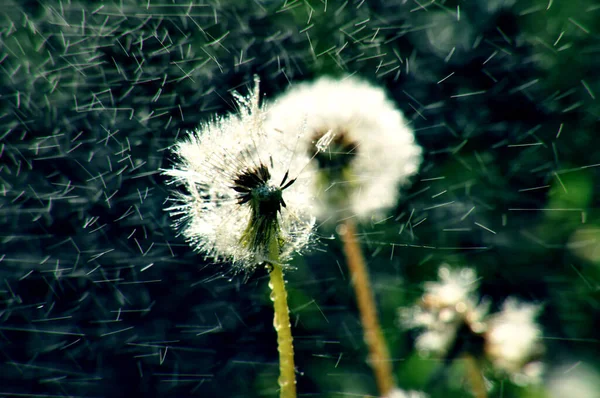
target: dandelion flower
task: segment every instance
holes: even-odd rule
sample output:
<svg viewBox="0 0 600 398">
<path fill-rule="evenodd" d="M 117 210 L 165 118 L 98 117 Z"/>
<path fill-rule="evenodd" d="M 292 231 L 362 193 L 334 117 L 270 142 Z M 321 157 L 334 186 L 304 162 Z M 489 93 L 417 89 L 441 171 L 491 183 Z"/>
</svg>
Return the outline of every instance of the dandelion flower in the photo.
<svg viewBox="0 0 600 398">
<path fill-rule="evenodd" d="M 285 261 L 295 252 L 301 251 L 311 241 L 314 218 L 311 213 L 311 197 L 307 179 L 297 176 L 309 161 L 308 155 L 295 150 L 297 139 L 265 128 L 266 109 L 259 105 L 258 81 L 254 92 L 247 97 L 235 95 L 239 113 L 220 117 L 203 124 L 174 146 L 173 151 L 177 159 L 175 166 L 164 173 L 172 178 L 169 183 L 183 187 L 184 191 L 174 195 L 172 205 L 167 209 L 176 219 L 175 223 L 186 240 L 197 250 L 217 260 L 228 261 L 239 268 L 250 269 L 269 259 L 269 243 L 274 235 L 279 242 L 279 261 Z"/>
<path fill-rule="evenodd" d="M 443 354 L 447 362 L 462 354 L 475 397 L 487 397 L 487 387 L 480 370 L 482 364 L 487 363 L 495 373 L 509 376 L 516 384 L 526 384 L 538 381 L 543 369 L 543 364 L 537 360 L 543 350 L 540 340 L 541 332 L 535 321 L 541 307 L 537 305 L 522 303 L 512 298 L 506 299 L 500 312 L 488 315 L 490 301 L 480 300 L 477 295 L 478 281 L 475 272 L 468 268 L 452 270 L 443 265 L 438 272 L 440 281 L 426 283 L 424 295 L 420 304 L 410 308 L 401 308 L 399 312 L 401 325 L 408 328 L 418 328 L 422 329 L 415 342 L 416 347 L 420 352 Z"/>
<path fill-rule="evenodd" d="M 509 298 L 504 303 L 501 311 L 489 317 L 487 321 L 487 329 L 485 335 L 485 353 L 495 369 L 509 375 L 516 384 L 527 384 L 536 381 L 541 376 L 542 368 L 541 362 L 534 360 L 542 354 L 543 348 L 541 342 L 542 333 L 535 321 L 541 306 L 520 302 L 515 299 Z"/>
<path fill-rule="evenodd" d="M 309 161 L 307 155 L 296 151 L 297 139 L 265 128 L 266 108 L 259 106 L 259 85 L 256 79 L 254 92 L 247 97 L 236 95 L 238 113 L 218 118 L 202 125 L 173 148 L 178 160 L 175 167 L 164 172 L 171 177 L 170 184 L 183 186 L 184 190 L 173 197 L 174 204 L 167 209 L 177 220 L 175 224 L 194 248 L 217 260 L 228 261 L 244 270 L 251 270 L 258 264 L 265 263 L 270 266 L 269 283 L 274 309 L 273 325 L 277 334 L 280 370 L 279 385 L 281 398 L 296 398 L 296 387 L 293 344 L 283 269 L 285 261 L 295 252 L 301 251 L 311 240 L 315 219 L 311 215 L 311 197 L 307 179 L 301 178 L 300 173 Z"/>
<path fill-rule="evenodd" d="M 317 214 L 322 218 L 326 218 L 334 211 L 348 212 L 362 219 L 379 215 L 397 203 L 398 188 L 416 173 L 421 161 L 421 149 L 415 142 L 413 131 L 408 126 L 402 114 L 386 96 L 384 90 L 351 76 L 341 80 L 324 77 L 312 83 L 299 84 L 280 97 L 272 106 L 268 121 L 269 126 L 286 134 L 304 133 L 300 146 L 303 151 L 314 157 L 313 166 L 319 172 L 320 184 L 316 187 L 320 203 Z M 338 219 L 343 218 L 348 214 L 340 214 Z"/>
<path fill-rule="evenodd" d="M 399 310 L 400 320 L 403 326 L 409 328 L 418 328 L 422 329 L 416 340 L 416 346 L 418 350 L 427 353 L 445 354 L 450 348 L 457 337 L 457 333 L 465 324 L 471 332 L 477 333 L 484 329 L 482 322 L 488 310 L 488 302 L 480 303 L 476 293 L 478 287 L 477 276 L 473 269 L 467 268 L 453 270 L 446 266 L 441 266 L 438 271 L 440 281 L 434 282 L 426 282 L 425 287 L 425 292 L 419 305 L 409 308 Z"/>
<path fill-rule="evenodd" d="M 413 132 L 407 125 L 402 114 L 386 96 L 384 91 L 356 78 L 350 77 L 341 80 L 322 78 L 312 83 L 303 83 L 291 88 L 271 106 L 267 124 L 273 129 L 289 135 L 301 133 L 303 138 L 299 141 L 299 150 L 311 156 L 313 160 L 310 166 L 317 177 L 313 187 L 319 200 L 317 216 L 326 221 L 341 222 L 336 230 L 342 239 L 364 331 L 364 337 L 369 353 L 367 361 L 372 367 L 380 394 L 384 396 L 393 390 L 395 384 L 389 354 L 378 319 L 373 292 L 371 288 L 365 260 L 356 237 L 357 233 L 354 218 L 361 220 L 381 217 L 384 211 L 396 204 L 399 186 L 417 171 L 421 158 L 421 149 L 415 143 Z"/>
</svg>

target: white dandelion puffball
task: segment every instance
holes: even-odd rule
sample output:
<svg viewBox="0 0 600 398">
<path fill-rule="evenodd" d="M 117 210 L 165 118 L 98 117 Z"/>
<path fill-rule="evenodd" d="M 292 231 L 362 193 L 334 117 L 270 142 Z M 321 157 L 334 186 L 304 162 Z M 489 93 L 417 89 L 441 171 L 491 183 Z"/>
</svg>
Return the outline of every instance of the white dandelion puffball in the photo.
<svg viewBox="0 0 600 398">
<path fill-rule="evenodd" d="M 443 264 L 438 270 L 438 276 L 440 280 L 436 282 L 427 282 L 425 285 L 425 294 L 423 298 L 427 305 L 441 309 L 449 307 L 459 312 L 463 312 L 470 306 L 473 295 L 477 290 L 479 286 L 476 273 L 472 268 L 463 268 L 454 270 Z"/>
<path fill-rule="evenodd" d="M 264 125 L 266 110 L 259 103 L 258 80 L 251 96 L 236 95 L 238 112 L 204 123 L 172 147 L 176 158 L 174 168 L 163 171 L 170 179 L 169 184 L 184 189 L 171 197 L 172 205 L 167 209 L 176 220 L 175 225 L 190 244 L 197 250 L 218 261 L 227 261 L 243 269 L 253 269 L 257 264 L 267 261 L 271 262 L 270 253 L 272 242 L 277 242 L 279 251 L 279 261 L 287 261 L 292 254 L 305 248 L 313 238 L 312 231 L 315 220 L 312 214 L 312 201 L 309 177 L 300 173 L 310 161 L 307 155 L 296 150 L 296 141 L 274 130 L 266 130 Z"/>
<path fill-rule="evenodd" d="M 538 305 L 519 302 L 515 299 L 509 298 L 504 303 L 501 311 L 489 317 L 487 321 L 487 330 L 485 334 L 485 352 L 495 369 L 507 374 L 518 384 L 525 384 L 535 381 L 541 374 L 541 363 L 535 361 L 536 357 L 540 355 L 543 350 L 541 342 L 542 333 L 535 320 L 540 310 Z"/>
<path fill-rule="evenodd" d="M 312 166 L 328 174 L 322 184 L 316 188 L 320 203 L 317 214 L 321 218 L 330 217 L 333 211 L 349 212 L 363 219 L 382 216 L 383 212 L 397 203 L 399 186 L 406 183 L 410 177 L 416 173 L 421 162 L 421 148 L 416 144 L 413 132 L 400 112 L 382 89 L 354 77 L 347 77 L 341 80 L 325 77 L 310 83 L 301 83 L 288 90 L 269 109 L 268 126 L 286 134 L 302 134 L 303 138 L 299 144 L 303 151 L 314 157 Z"/>
<path fill-rule="evenodd" d="M 484 301 L 480 303 L 476 291 L 478 287 L 477 275 L 473 269 L 463 268 L 453 270 L 443 264 L 438 271 L 439 281 L 425 283 L 425 290 L 421 302 L 416 306 L 399 309 L 400 322 L 404 327 L 421 329 L 420 334 L 416 337 L 415 346 L 420 352 L 429 353 L 445 354 L 454 342 L 462 325 L 466 325 L 472 333 L 478 334 L 485 328 L 483 321 L 489 309 L 489 303 Z"/>
</svg>

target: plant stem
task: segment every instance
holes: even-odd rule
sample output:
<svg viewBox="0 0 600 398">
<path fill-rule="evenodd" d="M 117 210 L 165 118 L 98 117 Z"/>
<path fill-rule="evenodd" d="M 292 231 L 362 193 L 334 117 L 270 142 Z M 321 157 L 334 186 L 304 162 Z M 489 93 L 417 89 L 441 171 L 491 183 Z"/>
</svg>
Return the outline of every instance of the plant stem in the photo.
<svg viewBox="0 0 600 398">
<path fill-rule="evenodd" d="M 274 308 L 274 320 L 273 324 L 277 334 L 280 371 L 280 375 L 278 381 L 280 388 L 280 398 L 296 398 L 296 386 L 293 342 L 287 300 L 287 294 L 282 268 L 278 261 L 279 247 L 277 243 L 277 238 L 273 238 L 270 244 L 270 257 L 273 262 L 271 263 L 272 269 L 270 273 L 270 281 L 269 286 L 272 291 L 270 297 L 273 302 Z"/>
<path fill-rule="evenodd" d="M 369 351 L 368 363 L 372 367 L 380 395 L 385 396 L 391 392 L 395 385 L 392 373 L 391 361 L 379 322 L 373 293 L 371 288 L 364 258 L 356 237 L 356 227 L 352 219 L 346 219 L 341 226 L 340 234 L 343 240 L 344 250 L 354 289 L 364 334 L 364 339 Z"/>
<path fill-rule="evenodd" d="M 467 376 L 469 380 L 473 394 L 477 398 L 487 398 L 487 390 L 485 385 L 485 381 L 477 363 L 476 359 L 470 354 L 466 354 L 464 357 Z"/>
</svg>

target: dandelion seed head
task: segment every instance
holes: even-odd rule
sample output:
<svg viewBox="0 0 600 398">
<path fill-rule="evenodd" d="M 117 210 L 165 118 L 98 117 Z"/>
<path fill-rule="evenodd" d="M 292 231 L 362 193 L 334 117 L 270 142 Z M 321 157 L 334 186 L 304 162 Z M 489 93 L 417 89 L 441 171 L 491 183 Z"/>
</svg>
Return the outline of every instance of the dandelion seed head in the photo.
<svg viewBox="0 0 600 398">
<path fill-rule="evenodd" d="M 542 333 L 535 320 L 541 309 L 538 305 L 519 302 L 515 299 L 509 298 L 504 303 L 501 311 L 489 317 L 487 321 L 487 330 L 485 334 L 485 352 L 495 369 L 511 376 L 514 381 L 520 384 L 526 384 L 539 378 L 543 368 L 541 363 L 535 360 L 543 350 L 541 343 Z"/>
<path fill-rule="evenodd" d="M 456 328 L 450 328 L 446 330 L 438 330 L 432 329 L 423 331 L 416 339 L 415 346 L 418 352 L 423 356 L 427 356 L 431 353 L 445 353 L 454 341 L 456 336 Z"/>
<path fill-rule="evenodd" d="M 308 185 L 309 178 L 300 175 L 309 160 L 307 154 L 296 151 L 296 141 L 278 131 L 265 129 L 266 109 L 259 105 L 258 81 L 253 93 L 247 97 L 236 95 L 237 114 L 220 117 L 205 123 L 174 146 L 173 151 L 177 158 L 176 166 L 164 173 L 171 177 L 170 185 L 182 185 L 185 191 L 174 194 L 172 205 L 167 209 L 176 220 L 175 224 L 189 243 L 197 250 L 219 261 L 227 261 L 244 269 L 252 269 L 258 264 L 268 260 L 269 243 L 275 238 L 280 246 L 280 261 L 287 261 L 294 252 L 302 251 L 313 239 L 312 230 L 314 219 L 311 214 L 312 199 Z"/>
<path fill-rule="evenodd" d="M 271 108 L 267 123 L 274 128 L 289 134 L 302 133 L 301 147 L 314 158 L 313 167 L 320 171 L 320 183 L 315 187 L 320 201 L 317 214 L 323 218 L 330 215 L 332 211 L 345 211 L 364 219 L 378 216 L 397 202 L 399 186 L 407 183 L 410 177 L 416 173 L 421 161 L 421 148 L 415 143 L 414 134 L 401 113 L 387 97 L 384 90 L 351 76 L 341 80 L 325 77 L 314 82 L 298 84 L 280 97 Z"/>
<path fill-rule="evenodd" d="M 450 307 L 454 311 L 464 313 L 469 307 L 468 303 L 473 293 L 478 289 L 477 277 L 475 271 L 469 268 L 464 268 L 457 270 L 453 270 L 446 266 L 441 266 L 438 271 L 439 282 L 426 282 L 425 287 L 426 294 L 423 299 L 426 306 L 432 307 L 436 307 L 441 309 Z"/>
<path fill-rule="evenodd" d="M 442 354 L 446 353 L 457 337 L 458 330 L 465 324 L 472 333 L 480 333 L 485 327 L 483 321 L 489 310 L 489 303 L 485 301 L 480 301 L 476 293 L 478 287 L 477 276 L 474 270 L 469 268 L 464 268 L 453 270 L 444 264 L 438 271 L 439 281 L 426 283 L 424 294 L 421 301 L 418 305 L 408 308 L 399 309 L 400 321 L 404 327 L 421 329 L 421 333 L 416 337 L 415 346 L 422 354 L 435 353 Z"/>
<path fill-rule="evenodd" d="M 419 328 L 422 332 L 416 337 L 415 346 L 422 354 L 447 354 L 455 344 L 476 344 L 474 355 L 484 354 L 496 373 L 507 375 L 517 384 L 527 384 L 536 382 L 540 379 L 544 366 L 538 359 L 543 350 L 540 340 L 542 334 L 535 321 L 541 307 L 537 305 L 522 303 L 512 298 L 506 299 L 500 312 L 489 315 L 490 301 L 480 300 L 477 294 L 478 282 L 475 270 L 468 268 L 453 270 L 444 265 L 438 271 L 439 281 L 426 283 L 421 303 L 412 307 L 399 309 L 400 323 L 406 328 Z"/>
</svg>

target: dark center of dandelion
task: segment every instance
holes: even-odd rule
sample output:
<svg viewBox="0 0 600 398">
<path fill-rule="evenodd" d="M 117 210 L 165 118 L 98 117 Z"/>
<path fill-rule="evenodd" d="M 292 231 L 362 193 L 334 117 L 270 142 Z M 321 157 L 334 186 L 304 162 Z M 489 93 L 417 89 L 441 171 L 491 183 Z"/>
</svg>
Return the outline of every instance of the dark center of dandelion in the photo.
<svg viewBox="0 0 600 398">
<path fill-rule="evenodd" d="M 268 183 L 271 177 L 270 173 L 267 167 L 262 164 L 254 168 L 249 168 L 244 170 L 234 178 L 233 184 L 232 188 L 238 193 L 238 204 L 243 204 L 248 202 L 252 199 L 254 190 L 260 187 L 268 186 Z"/>
<path fill-rule="evenodd" d="M 238 193 L 237 200 L 238 204 L 242 205 L 248 203 L 252 210 L 251 217 L 248 225 L 241 239 L 242 243 L 254 251 L 264 251 L 267 247 L 272 238 L 278 238 L 279 234 L 279 229 L 277 217 L 277 213 L 286 205 L 283 199 L 282 192 L 296 181 L 293 179 L 288 181 L 288 173 L 285 174 L 279 186 L 276 186 L 270 183 L 271 175 L 268 167 L 261 163 L 258 167 L 248 168 L 244 170 L 234 178 L 232 188 Z"/>
<path fill-rule="evenodd" d="M 256 188 L 253 190 L 252 194 L 257 207 L 256 212 L 265 217 L 274 217 L 277 212 L 281 210 L 282 205 L 284 206 L 285 204 L 282 197 L 282 192 L 281 188 L 268 185 L 264 185 Z"/>
<path fill-rule="evenodd" d="M 264 217 L 274 216 L 285 204 L 282 197 L 282 191 L 284 188 L 271 185 L 270 182 L 271 175 L 267 166 L 260 164 L 259 166 L 246 169 L 234 178 L 234 183 L 232 187 L 238 194 L 238 204 L 250 203 L 255 213 Z"/>
<path fill-rule="evenodd" d="M 341 171 L 349 166 L 356 155 L 357 151 L 357 143 L 349 138 L 347 133 L 344 131 L 338 131 L 330 143 L 325 150 L 319 151 L 316 146 L 312 146 L 310 155 L 313 156 L 317 163 L 319 168 L 327 170 L 331 172 Z M 328 131 L 318 131 L 314 134 L 313 139 L 315 142 L 322 138 Z"/>
</svg>

